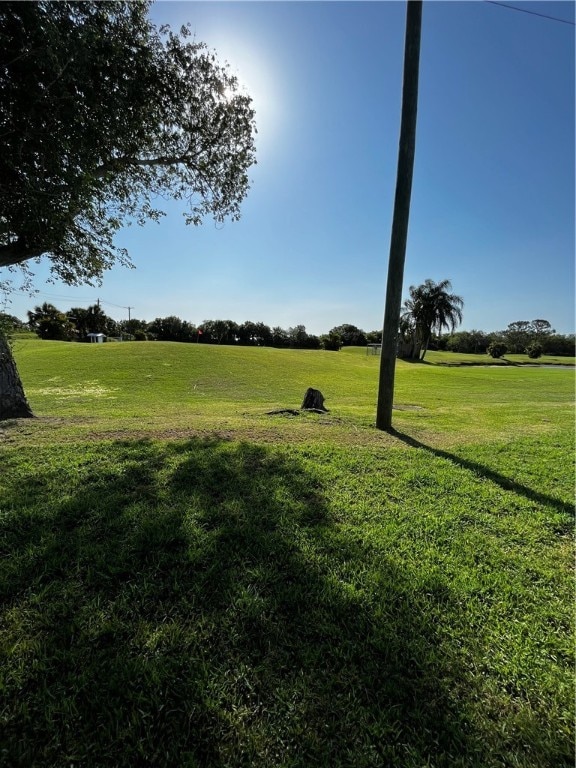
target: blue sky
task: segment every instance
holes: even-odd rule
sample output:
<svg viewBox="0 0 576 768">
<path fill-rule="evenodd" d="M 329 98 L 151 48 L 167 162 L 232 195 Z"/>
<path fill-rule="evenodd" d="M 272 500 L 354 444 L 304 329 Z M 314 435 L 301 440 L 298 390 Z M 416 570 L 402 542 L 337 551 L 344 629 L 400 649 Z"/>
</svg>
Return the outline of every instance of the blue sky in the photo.
<svg viewBox="0 0 576 768">
<path fill-rule="evenodd" d="M 64 310 L 101 300 L 104 310 L 118 320 L 130 315 L 148 320 L 174 314 L 199 325 L 205 319 L 253 320 L 284 328 L 304 323 L 309 333 L 322 333 L 341 323 L 351 323 L 369 331 L 382 325 L 399 134 L 405 13 L 405 2 L 159 2 L 151 9 L 152 20 L 177 26 L 190 21 L 195 34 L 227 62 L 254 99 L 258 128 L 258 161 L 240 222 L 217 226 L 208 219 L 200 228 L 186 227 L 177 204 L 166 205 L 168 215 L 158 224 L 123 229 L 116 242 L 128 248 L 137 269 L 128 271 L 119 267 L 106 274 L 101 288 L 73 288 L 45 282 L 47 268 L 37 267 L 37 298 L 14 294 L 8 311 L 23 318 L 33 304 L 48 300 Z M 417 143 L 404 286 L 448 278 L 465 303 L 463 329 L 497 330 L 518 319 L 546 318 L 560 333 L 574 333 L 574 99 L 574 27 L 486 2 L 434 2 L 424 2 Z M 573 2 L 509 2 L 517 7 L 574 22 Z"/>
</svg>

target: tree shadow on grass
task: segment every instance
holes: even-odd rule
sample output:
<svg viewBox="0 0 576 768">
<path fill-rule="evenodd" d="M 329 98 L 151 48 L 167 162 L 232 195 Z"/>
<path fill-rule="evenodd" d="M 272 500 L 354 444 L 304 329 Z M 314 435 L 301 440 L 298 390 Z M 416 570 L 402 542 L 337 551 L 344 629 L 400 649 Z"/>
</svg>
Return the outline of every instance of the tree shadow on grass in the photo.
<svg viewBox="0 0 576 768">
<path fill-rule="evenodd" d="M 425 359 L 424 360 L 420 359 L 410 358 L 398 358 L 403 362 L 408 363 L 412 365 L 434 365 L 431 362 Z"/>
<path fill-rule="evenodd" d="M 488 765 L 478 736 L 459 708 L 454 694 L 466 672 L 446 663 L 434 627 L 406 585 L 402 571 L 385 558 L 365 591 L 342 579 L 343 571 L 360 567 L 367 555 L 366 545 L 341 532 L 331 517 L 320 476 L 301 459 L 273 448 L 213 440 L 192 440 L 186 443 L 115 443 L 94 447 L 85 463 L 67 469 L 64 453 L 60 468 L 38 465 L 6 487 L 2 540 L 5 557 L 0 590 L 3 618 L 2 758 L 6 765 L 157 766 L 453 766 Z M 452 596 L 444 584 L 429 584 L 428 599 L 448 607 Z"/>
<path fill-rule="evenodd" d="M 437 457 L 446 459 L 459 466 L 491 481 L 499 486 L 504 490 L 511 491 L 522 496 L 530 501 L 549 507 L 561 513 L 574 517 L 574 506 L 557 498 L 535 490 L 489 468 L 482 464 L 438 448 L 433 447 L 419 441 L 411 436 L 392 428 L 389 433 L 409 446 L 427 451 Z"/>
</svg>

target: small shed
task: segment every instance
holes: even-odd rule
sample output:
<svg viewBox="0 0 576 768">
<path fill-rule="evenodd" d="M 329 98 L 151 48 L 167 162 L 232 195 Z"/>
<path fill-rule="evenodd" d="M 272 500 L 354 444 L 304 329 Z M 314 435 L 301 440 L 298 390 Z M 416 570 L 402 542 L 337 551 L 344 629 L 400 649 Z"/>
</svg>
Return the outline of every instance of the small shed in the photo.
<svg viewBox="0 0 576 768">
<path fill-rule="evenodd" d="M 89 333 L 88 332 L 87 337 L 91 343 L 102 343 L 104 342 L 106 338 L 105 334 L 101 333 Z"/>
</svg>

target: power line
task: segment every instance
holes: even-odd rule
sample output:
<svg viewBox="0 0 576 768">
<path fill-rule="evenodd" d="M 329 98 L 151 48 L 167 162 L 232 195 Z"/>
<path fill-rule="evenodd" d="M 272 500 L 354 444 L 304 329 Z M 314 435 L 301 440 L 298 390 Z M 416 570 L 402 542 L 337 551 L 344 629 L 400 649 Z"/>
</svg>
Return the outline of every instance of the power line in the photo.
<svg viewBox="0 0 576 768">
<path fill-rule="evenodd" d="M 32 299 L 37 296 L 39 296 L 56 300 L 64 301 L 68 303 L 81 302 L 90 302 L 94 300 L 87 297 L 77 297 L 72 299 L 67 296 L 39 291 L 31 288 L 31 291 L 15 289 L 11 289 L 7 292 L 21 295 L 28 296 Z"/>
<path fill-rule="evenodd" d="M 558 18 L 525 9 L 509 5 L 505 3 L 499 2 L 496 0 L 483 0 L 487 3 L 492 4 L 503 7 L 520 12 L 525 13 L 543 18 L 561 23 L 567 24 L 572 26 L 576 26 L 575 22 L 570 21 L 565 19 Z"/>
<path fill-rule="evenodd" d="M 129 309 L 130 308 L 124 305 L 118 305 L 111 302 L 106 301 L 101 299 L 100 302 L 100 303 L 104 304 L 118 308 L 127 309 Z"/>
<path fill-rule="evenodd" d="M 103 304 L 121 309 L 132 309 L 135 307 L 128 307 L 125 305 L 120 305 L 98 298 L 95 301 L 93 298 L 83 297 L 78 297 L 72 298 L 64 295 L 45 292 L 37 290 L 33 290 L 30 292 L 24 290 L 12 289 L 7 293 L 11 293 L 28 296 L 32 299 L 36 297 L 41 297 L 63 302 L 70 304 L 80 303 Z"/>
</svg>

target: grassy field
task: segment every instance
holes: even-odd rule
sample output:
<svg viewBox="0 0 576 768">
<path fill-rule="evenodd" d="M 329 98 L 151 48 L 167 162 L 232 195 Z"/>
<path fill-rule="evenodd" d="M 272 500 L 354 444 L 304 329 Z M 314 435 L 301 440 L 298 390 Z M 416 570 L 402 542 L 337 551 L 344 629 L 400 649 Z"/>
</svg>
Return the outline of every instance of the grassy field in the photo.
<svg viewBox="0 0 576 768">
<path fill-rule="evenodd" d="M 379 359 L 353 349 L 335 353 L 151 343 L 88 345 L 23 340 L 16 343 L 15 355 L 37 420 L 2 424 L 0 491 L 0 763 L 9 766 L 350 766 L 479 766 L 573 766 L 574 681 L 573 623 L 574 371 L 514 366 L 453 368 L 431 353 L 429 364 L 398 363 L 394 435 L 373 429 Z M 329 414 L 271 415 L 267 411 L 298 407 L 308 385 L 322 390 Z"/>
</svg>

